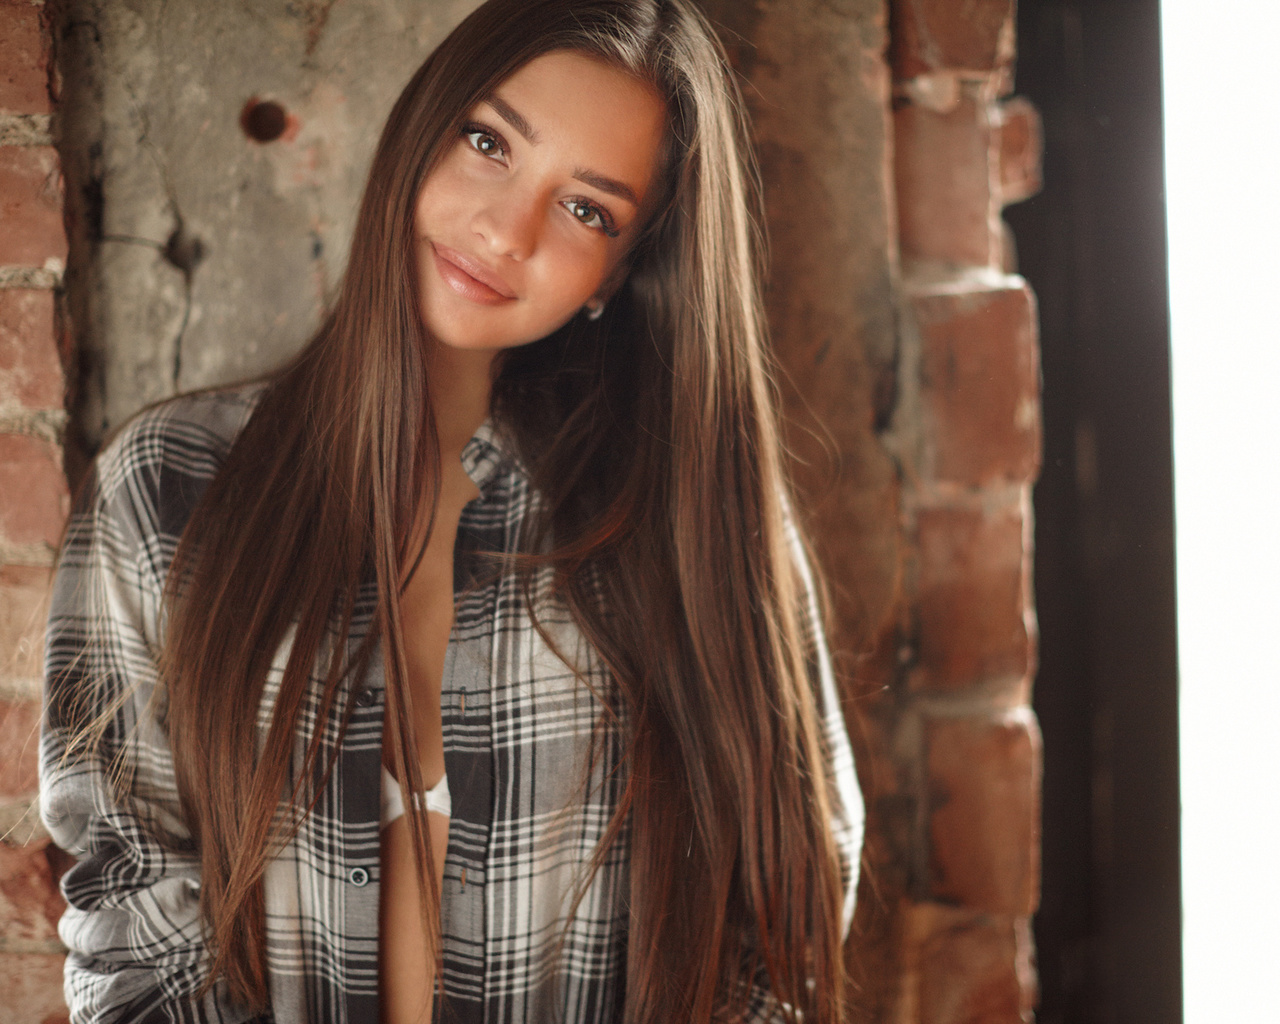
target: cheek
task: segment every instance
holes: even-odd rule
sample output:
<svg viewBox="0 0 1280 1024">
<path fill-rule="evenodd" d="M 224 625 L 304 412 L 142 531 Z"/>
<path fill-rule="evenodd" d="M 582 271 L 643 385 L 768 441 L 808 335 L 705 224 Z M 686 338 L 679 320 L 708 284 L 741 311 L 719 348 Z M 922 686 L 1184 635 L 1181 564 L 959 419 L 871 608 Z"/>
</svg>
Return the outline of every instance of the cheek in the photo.
<svg viewBox="0 0 1280 1024">
<path fill-rule="evenodd" d="M 452 212 L 456 213 L 464 203 L 466 190 L 460 179 L 456 162 L 452 157 L 447 157 L 432 172 L 421 186 L 415 204 L 415 229 L 421 235 L 439 228 Z"/>
<path fill-rule="evenodd" d="M 419 195 L 415 208 L 415 217 L 414 224 L 416 232 L 421 236 L 429 234 L 434 228 L 438 228 L 442 212 L 448 208 L 448 204 L 442 204 L 439 199 L 439 194 L 435 182 L 431 182 L 424 186 Z"/>
<path fill-rule="evenodd" d="M 574 240 L 554 248 L 544 265 L 543 276 L 545 289 L 565 304 L 580 306 L 598 291 L 606 279 L 614 263 L 609 253 L 602 251 L 602 247 L 582 244 Z"/>
</svg>

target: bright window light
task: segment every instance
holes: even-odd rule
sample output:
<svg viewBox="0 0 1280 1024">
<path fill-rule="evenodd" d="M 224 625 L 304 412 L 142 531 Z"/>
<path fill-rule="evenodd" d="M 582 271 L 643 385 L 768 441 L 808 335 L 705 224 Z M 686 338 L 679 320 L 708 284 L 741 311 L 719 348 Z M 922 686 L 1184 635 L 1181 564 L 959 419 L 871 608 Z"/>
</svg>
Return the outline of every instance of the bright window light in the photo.
<svg viewBox="0 0 1280 1024">
<path fill-rule="evenodd" d="M 1280 953 L 1280 532 L 1280 122 L 1275 111 L 1274 49 L 1280 36 L 1280 4 L 1273 0 L 1242 0 L 1222 5 L 1162 0 L 1162 26 L 1172 331 L 1175 495 L 1177 539 L 1185 1018 L 1187 1024 L 1280 1020 L 1275 982 Z"/>
</svg>

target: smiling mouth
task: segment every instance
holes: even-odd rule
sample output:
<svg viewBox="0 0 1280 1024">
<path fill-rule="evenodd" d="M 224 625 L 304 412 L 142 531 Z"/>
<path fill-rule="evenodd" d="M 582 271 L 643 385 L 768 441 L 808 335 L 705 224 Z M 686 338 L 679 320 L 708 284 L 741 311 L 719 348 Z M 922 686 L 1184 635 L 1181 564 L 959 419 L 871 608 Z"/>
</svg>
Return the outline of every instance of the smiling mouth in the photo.
<svg viewBox="0 0 1280 1024">
<path fill-rule="evenodd" d="M 497 275 L 461 252 L 433 242 L 431 246 L 433 258 L 439 275 L 452 290 L 463 298 L 485 305 L 498 305 L 515 299 L 516 295 L 506 283 Z"/>
</svg>

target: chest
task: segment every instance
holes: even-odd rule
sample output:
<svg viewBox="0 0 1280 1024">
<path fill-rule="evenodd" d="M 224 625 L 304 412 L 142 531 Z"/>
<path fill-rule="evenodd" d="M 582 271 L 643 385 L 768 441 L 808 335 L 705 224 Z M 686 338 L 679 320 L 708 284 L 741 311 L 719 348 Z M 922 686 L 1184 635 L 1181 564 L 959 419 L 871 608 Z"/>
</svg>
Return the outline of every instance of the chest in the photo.
<svg viewBox="0 0 1280 1024">
<path fill-rule="evenodd" d="M 420 572 L 451 574 L 446 611 L 454 619 L 440 651 L 439 682 L 442 752 L 454 802 L 440 899 L 444 952 L 442 981 L 452 1012 L 462 1021 L 566 1019 L 613 1020 L 625 972 L 629 846 L 626 831 L 593 876 L 590 862 L 619 805 L 626 778 L 621 768 L 624 739 L 612 711 L 612 679 L 588 646 L 568 610 L 550 599 L 538 600 L 531 616 L 525 585 L 502 567 L 501 554 L 515 550 L 521 521 L 510 501 L 472 502 L 460 515 L 448 559 L 425 562 Z M 340 956 L 343 970 L 319 962 L 306 968 L 307 976 L 340 976 L 349 1019 L 357 1019 L 360 999 L 376 999 L 377 921 L 381 880 L 377 836 L 385 698 L 382 667 L 376 663 L 365 679 L 333 773 L 315 813 L 306 823 L 279 869 L 290 876 L 298 865 L 296 884 L 275 873 L 267 898 L 272 905 L 290 904 L 305 922 L 343 922 L 342 942 L 310 944 L 298 952 L 302 961 Z M 546 573 L 531 580 L 534 595 L 548 592 Z M 313 871 L 317 858 L 329 864 L 322 873 Z M 569 921 L 577 893 L 584 895 Z"/>
<path fill-rule="evenodd" d="M 611 1020 L 625 973 L 629 845 L 624 837 L 593 876 L 590 861 L 617 810 L 626 780 L 621 768 L 625 740 L 606 707 L 612 680 L 587 645 L 567 609 L 547 601 L 531 619 L 523 586 L 510 574 L 487 580 L 491 564 L 470 546 L 476 538 L 464 522 L 459 538 L 456 618 L 442 661 L 440 698 L 443 756 L 454 802 L 441 893 L 444 992 L 456 1020 L 566 1020 L 566 1007 L 598 1007 L 598 1012 L 568 1019 Z M 585 894 L 571 923 L 569 914 L 578 892 Z"/>
<path fill-rule="evenodd" d="M 470 537 L 459 551 L 458 538 L 460 522 L 468 505 L 480 496 L 475 485 L 459 467 L 442 478 L 439 498 L 420 513 L 410 551 L 411 561 L 404 568 L 406 579 L 400 601 L 403 635 L 411 682 L 416 693 L 425 698 L 416 702 L 424 710 L 431 709 L 430 718 L 435 722 L 434 705 L 438 703 L 443 659 L 455 614 L 454 599 L 459 582 L 456 561 L 478 557 L 475 545 L 483 539 Z M 483 538 L 491 543 L 499 538 Z"/>
</svg>

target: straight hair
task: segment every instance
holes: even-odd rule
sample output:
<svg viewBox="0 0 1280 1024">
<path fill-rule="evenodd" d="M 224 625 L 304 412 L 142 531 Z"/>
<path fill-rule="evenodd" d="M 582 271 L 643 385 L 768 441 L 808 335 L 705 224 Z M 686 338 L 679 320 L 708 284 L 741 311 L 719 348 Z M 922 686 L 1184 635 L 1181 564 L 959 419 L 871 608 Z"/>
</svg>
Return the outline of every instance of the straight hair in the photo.
<svg viewBox="0 0 1280 1024">
<path fill-rule="evenodd" d="M 434 519 L 442 458 L 428 388 L 430 339 L 420 318 L 412 218 L 417 194 L 476 104 L 530 59 L 558 49 L 586 54 L 652 83 L 667 105 L 668 125 L 657 205 L 627 259 L 628 276 L 598 322 L 578 316 L 549 337 L 506 353 L 494 387 L 492 414 L 517 445 L 539 499 L 518 554 L 501 567 L 530 580 L 534 567 L 551 567 L 555 590 L 613 675 L 627 728 L 625 792 L 592 868 L 629 823 L 632 880 L 624 1021 L 703 1021 L 746 1006 L 748 980 L 764 975 L 791 1020 L 843 1020 L 842 884 L 830 822 L 832 805 L 813 681 L 815 651 L 802 624 L 808 605 L 797 562 L 760 292 L 763 252 L 757 178 L 742 107 L 723 49 L 691 0 L 491 0 L 463 21 L 414 74 L 390 113 L 373 161 L 340 294 L 310 343 L 273 378 L 182 535 L 167 582 L 168 627 L 161 657 L 178 789 L 201 861 L 201 911 L 213 958 L 208 984 L 224 978 L 234 999 L 259 1012 L 269 1001 L 263 870 L 289 831 L 281 800 L 313 671 L 322 675 L 318 722 L 347 722 L 355 692 L 343 682 L 366 671 L 381 647 L 388 689 L 386 738 L 404 791 L 422 790 L 398 596 L 419 555 L 412 529 L 425 494 Z M 439 900 L 425 815 L 408 804 L 430 948 L 440 967 Z M 305 814 L 333 764 L 320 764 L 320 727 L 308 743 L 291 804 Z M 259 748 L 256 713 L 274 656 L 291 643 L 265 741 Z M 368 614 L 373 625 L 356 651 L 336 641 Z"/>
</svg>

